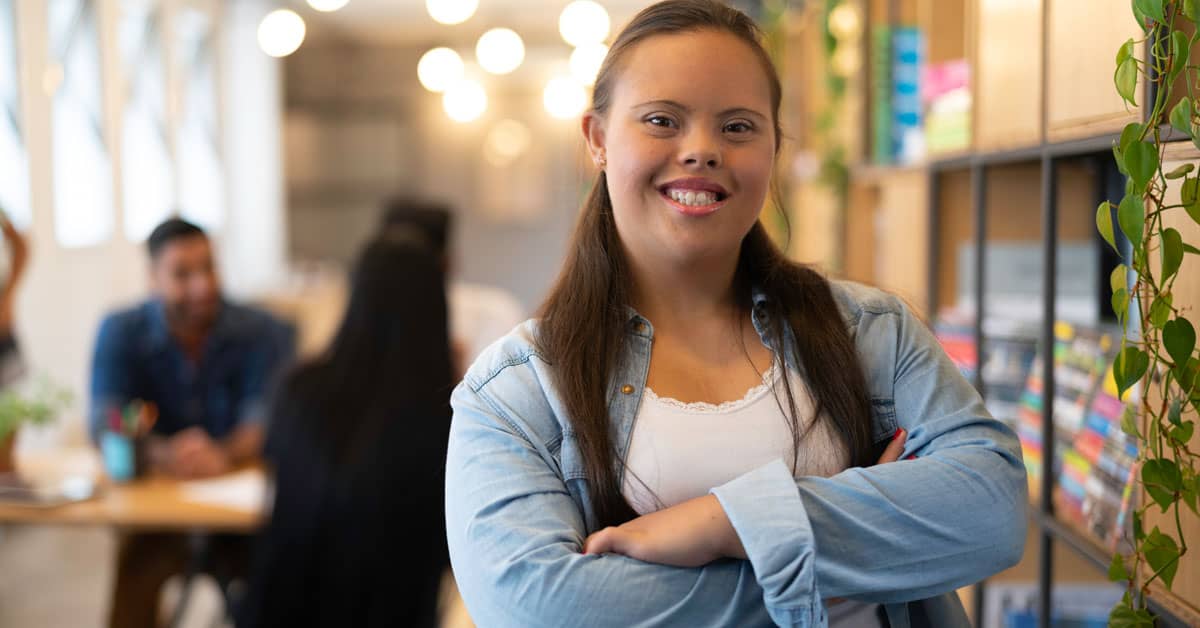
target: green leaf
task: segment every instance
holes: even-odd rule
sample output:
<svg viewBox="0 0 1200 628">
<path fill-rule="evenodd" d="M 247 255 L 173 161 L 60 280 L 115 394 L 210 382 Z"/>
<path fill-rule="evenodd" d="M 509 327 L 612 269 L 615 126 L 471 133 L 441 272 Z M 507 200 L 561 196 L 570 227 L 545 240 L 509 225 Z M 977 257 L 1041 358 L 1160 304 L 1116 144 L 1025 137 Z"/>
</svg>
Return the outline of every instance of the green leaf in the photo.
<svg viewBox="0 0 1200 628">
<path fill-rule="evenodd" d="M 1143 141 L 1139 141 L 1130 144 L 1124 152 L 1126 165 L 1129 171 L 1129 175 L 1133 180 L 1137 191 L 1143 191 L 1157 170 L 1159 163 L 1157 150 L 1154 144 Z"/>
<path fill-rule="evenodd" d="M 1119 353 L 1114 361 L 1114 377 L 1118 386 L 1119 396 L 1123 397 L 1125 391 L 1138 383 L 1148 368 L 1149 362 L 1147 354 L 1135 347 L 1130 346 L 1125 348 Z"/>
<path fill-rule="evenodd" d="M 1117 250 L 1112 220 L 1111 203 L 1104 201 L 1097 207 L 1096 219 L 1097 229 L 1107 243 L 1115 250 Z"/>
<path fill-rule="evenodd" d="M 1187 35 L 1177 30 L 1172 32 L 1171 37 L 1172 65 L 1168 77 L 1168 82 L 1173 83 L 1178 76 L 1187 65 L 1189 48 L 1189 40 Z"/>
<path fill-rule="evenodd" d="M 1137 429 L 1136 416 L 1136 409 L 1131 405 L 1126 405 L 1123 410 L 1121 421 L 1121 428 L 1124 433 L 1134 438 L 1139 439 L 1141 438 L 1139 430 Z"/>
<path fill-rule="evenodd" d="M 1135 122 L 1131 122 L 1124 126 L 1120 136 L 1118 146 L 1123 153 L 1133 143 L 1140 140 L 1143 134 L 1144 129 L 1144 125 Z"/>
<path fill-rule="evenodd" d="M 1165 295 L 1161 295 L 1155 299 L 1151 307 L 1150 312 L 1151 323 L 1156 327 L 1162 328 L 1170 318 L 1173 312 L 1172 310 L 1173 298 L 1170 294 Z"/>
<path fill-rule="evenodd" d="M 1194 170 L 1194 165 L 1190 163 L 1186 163 L 1179 166 L 1164 175 L 1168 180 L 1178 179 L 1183 177 Z"/>
<path fill-rule="evenodd" d="M 1110 613 L 1108 623 L 1109 628 L 1154 628 L 1155 624 L 1154 617 L 1145 609 L 1134 609 L 1129 601 L 1123 600 L 1116 604 Z"/>
<path fill-rule="evenodd" d="M 1182 477 L 1176 462 L 1163 458 L 1146 461 L 1142 468 L 1142 479 L 1144 487 L 1151 497 L 1160 507 L 1164 513 L 1175 500 L 1175 492 L 1182 489 Z"/>
<path fill-rule="evenodd" d="M 1179 426 L 1181 425 L 1182 405 L 1182 401 L 1178 399 L 1174 399 L 1169 406 L 1168 419 L 1173 425 Z"/>
<path fill-rule="evenodd" d="M 1125 59 L 1116 69 L 1114 75 L 1114 83 L 1119 94 L 1122 98 L 1133 106 L 1137 106 L 1135 94 L 1138 74 L 1136 61 L 1131 57 Z"/>
<path fill-rule="evenodd" d="M 1169 120 L 1172 127 L 1186 136 L 1191 136 L 1191 122 L 1193 114 L 1193 109 L 1189 98 L 1183 98 L 1173 107 L 1169 115 Z"/>
<path fill-rule="evenodd" d="M 1134 48 L 1134 40 L 1130 38 L 1120 46 L 1116 56 L 1115 65 L 1119 66 L 1127 59 L 1133 56 Z"/>
<path fill-rule="evenodd" d="M 1124 560 L 1122 554 L 1114 554 L 1113 558 L 1108 571 L 1108 578 L 1112 581 L 1116 582 L 1128 580 L 1129 575 L 1124 564 Z"/>
<path fill-rule="evenodd" d="M 1194 430 L 1194 422 L 1188 421 L 1177 427 L 1172 428 L 1169 433 L 1169 437 L 1174 441 L 1181 446 L 1185 446 L 1190 443 Z"/>
<path fill-rule="evenodd" d="M 1129 300 L 1128 291 L 1124 288 L 1120 288 L 1113 292 L 1111 299 L 1111 304 L 1114 312 L 1117 316 L 1119 320 L 1124 320 L 1128 310 Z"/>
<path fill-rule="evenodd" d="M 1134 0 L 1134 5 L 1135 9 L 1141 12 L 1145 16 L 1161 23 L 1166 21 L 1164 13 L 1164 0 Z"/>
<path fill-rule="evenodd" d="M 1123 288 L 1128 288 L 1128 275 L 1130 268 L 1124 264 L 1118 264 L 1110 274 L 1110 284 L 1113 292 Z"/>
<path fill-rule="evenodd" d="M 1200 365 L 1200 359 L 1194 358 L 1190 358 L 1182 368 L 1177 365 L 1176 369 L 1173 372 L 1179 384 L 1182 391 L 1193 398 L 1200 398 Z"/>
<path fill-rule="evenodd" d="M 1186 205 L 1191 204 L 1195 204 L 1200 195 L 1200 179 L 1196 178 L 1186 178 L 1183 183 L 1181 189 L 1181 203 Z"/>
<path fill-rule="evenodd" d="M 1185 483 L 1185 487 L 1181 495 L 1185 502 L 1192 511 L 1200 516 L 1200 511 L 1197 510 L 1198 506 L 1197 499 L 1200 494 L 1197 490 L 1197 484 L 1195 477 L 1191 483 Z"/>
<path fill-rule="evenodd" d="M 1174 538 L 1163 534 L 1156 527 L 1147 538 L 1142 548 L 1151 569 L 1159 573 L 1161 569 L 1160 576 L 1169 591 L 1178 567 L 1179 550 Z"/>
<path fill-rule="evenodd" d="M 1193 23 L 1200 22 L 1200 3 L 1196 2 L 1196 0 L 1182 0 L 1182 15 Z"/>
<path fill-rule="evenodd" d="M 1191 203 L 1184 203 L 1185 210 L 1195 223 L 1200 224 L 1200 203 L 1194 197 Z M 1186 186 L 1186 179 L 1185 184 Z"/>
<path fill-rule="evenodd" d="M 1161 251 L 1162 259 L 1162 282 L 1164 283 L 1179 270 L 1184 254 L 1182 236 L 1176 229 L 1169 227 L 1163 230 Z"/>
<path fill-rule="evenodd" d="M 1180 317 L 1166 323 L 1162 328 L 1162 340 L 1168 353 L 1178 366 L 1187 366 L 1196 343 L 1196 332 L 1188 319 Z"/>
<path fill-rule="evenodd" d="M 1140 197 L 1133 195 L 1127 195 L 1118 206 L 1118 219 L 1121 230 L 1136 248 L 1141 245 L 1145 217 L 1143 204 Z"/>
<path fill-rule="evenodd" d="M 1185 253 L 1188 253 L 1196 255 L 1200 255 L 1200 250 L 1193 246 L 1185 242 L 1182 246 Z"/>
</svg>

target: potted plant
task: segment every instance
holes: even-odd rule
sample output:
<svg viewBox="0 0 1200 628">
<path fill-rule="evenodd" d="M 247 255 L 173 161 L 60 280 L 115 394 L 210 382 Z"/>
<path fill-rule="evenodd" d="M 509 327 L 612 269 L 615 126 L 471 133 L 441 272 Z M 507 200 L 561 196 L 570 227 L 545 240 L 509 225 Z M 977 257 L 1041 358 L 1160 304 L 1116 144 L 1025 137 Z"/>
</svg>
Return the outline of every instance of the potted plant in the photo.
<svg viewBox="0 0 1200 628">
<path fill-rule="evenodd" d="M 18 430 L 23 425 L 46 425 L 53 421 L 61 410 L 66 407 L 70 400 L 70 393 L 43 379 L 31 387 L 24 389 L 20 387 L 0 392 L 0 473 L 13 472 L 15 468 L 13 451 Z"/>
</svg>

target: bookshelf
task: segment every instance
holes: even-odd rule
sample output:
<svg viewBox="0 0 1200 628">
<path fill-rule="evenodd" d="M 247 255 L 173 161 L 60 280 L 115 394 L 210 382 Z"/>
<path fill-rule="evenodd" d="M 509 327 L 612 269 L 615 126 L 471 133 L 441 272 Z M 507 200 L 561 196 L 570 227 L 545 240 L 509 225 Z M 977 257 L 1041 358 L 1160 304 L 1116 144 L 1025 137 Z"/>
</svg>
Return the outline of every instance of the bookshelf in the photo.
<svg viewBox="0 0 1200 628">
<path fill-rule="evenodd" d="M 974 339 L 974 357 L 980 363 L 1007 349 L 1019 319 L 1041 358 L 1036 374 L 1048 400 L 1072 375 L 1051 358 L 1057 324 L 1064 320 L 1120 338 L 1110 304 L 1109 272 L 1120 260 L 1095 233 L 1095 209 L 1102 199 L 1119 200 L 1125 182 L 1113 164 L 1110 148 L 1124 124 L 1142 119 L 1142 108 L 1125 108 L 1112 87 L 1112 57 L 1122 41 L 1140 36 L 1126 0 L 1095 0 L 1084 12 L 1077 1 L 1047 0 L 843 0 L 863 11 L 864 31 L 859 91 L 846 96 L 864 108 L 848 154 L 863 156 L 850 164 L 836 264 L 824 264 L 843 276 L 892 290 L 916 306 L 931 324 L 949 307 L 966 303 L 974 309 L 959 325 Z M 1080 518 L 1080 482 L 1120 455 L 1120 442 L 1103 434 L 1104 417 L 1088 417 L 1103 385 L 1098 379 L 1078 409 L 1084 413 L 1079 433 L 1064 434 L 1053 402 L 1039 404 L 1036 425 L 1042 444 L 1066 440 L 1063 447 L 1045 447 L 1031 492 L 1029 545 L 1024 563 L 990 581 L 998 591 L 1018 580 L 1037 583 L 1037 625 L 1049 626 L 1058 590 L 1077 584 L 1103 589 L 1115 539 L 1099 519 Z M 936 143 L 928 128 L 924 155 L 914 160 L 894 144 L 904 142 L 880 130 L 879 108 L 893 105 L 885 96 L 886 80 L 906 69 L 887 62 L 893 47 L 879 32 L 894 33 L 910 26 L 925 34 L 922 63 L 954 69 L 956 62 L 969 67 L 969 137 L 954 147 Z M 1172 592 L 1156 589 L 1149 600 L 1165 626 L 1200 625 L 1200 560 L 1184 557 Z M 992 409 L 1006 383 L 977 367 L 971 374 Z M 985 605 L 997 596 L 983 585 L 967 596 L 976 618 L 995 616 Z M 1200 311 L 1200 282 L 1177 289 L 1177 297 Z M 1199 159 L 1200 153 L 1189 143 L 1170 148 L 1173 160 Z M 1193 241 L 1200 241 L 1200 228 L 1181 214 L 1176 228 Z M 1194 543 L 1200 543 L 1200 519 L 1189 512 L 1184 526 Z M 1112 492 L 1086 494 L 1094 513 L 1105 497 L 1111 510 Z M 1200 277 L 1200 261 L 1189 255 L 1181 272 Z M 1065 461 L 1071 473 L 1055 473 Z M 799 214 L 830 209 L 806 207 Z M 825 263 L 819 255 L 803 261 Z"/>
</svg>

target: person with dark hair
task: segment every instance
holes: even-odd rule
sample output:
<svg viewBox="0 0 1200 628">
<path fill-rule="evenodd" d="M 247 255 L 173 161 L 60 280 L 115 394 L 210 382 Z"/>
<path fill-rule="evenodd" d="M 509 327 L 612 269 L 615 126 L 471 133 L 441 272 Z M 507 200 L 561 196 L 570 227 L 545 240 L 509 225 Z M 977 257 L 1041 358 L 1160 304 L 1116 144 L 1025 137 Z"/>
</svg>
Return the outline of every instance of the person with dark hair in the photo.
<svg viewBox="0 0 1200 628">
<path fill-rule="evenodd" d="M 827 278 L 784 257 L 760 222 L 779 148 L 781 84 L 755 24 L 741 12 L 713 0 L 666 0 L 642 10 L 616 37 L 601 67 L 582 129 L 599 174 L 579 218 L 564 266 L 539 315 L 480 356 L 452 395 L 453 416 L 447 463 L 447 532 L 454 573 L 471 617 L 483 626 L 869 626 L 964 628 L 970 625 L 955 591 L 1019 561 L 1025 537 L 1026 476 L 1016 435 L 988 414 L 977 391 L 962 377 L 928 330 L 900 299 L 878 290 Z"/>
<path fill-rule="evenodd" d="M 161 223 L 147 239 L 152 297 L 141 304 L 108 315 L 99 326 L 92 366 L 89 418 L 91 436 L 98 441 L 111 416 L 136 400 L 154 404 L 159 412 L 147 442 L 148 458 L 154 471 L 182 478 L 208 477 L 226 472 L 260 457 L 264 437 L 265 401 L 276 375 L 294 355 L 295 329 L 258 309 L 228 302 L 223 298 L 210 240 L 202 229 L 177 217 Z M 189 553 L 185 536 L 169 534 L 128 534 L 121 539 L 110 625 L 125 628 L 156 625 L 158 591 L 169 576 L 183 571 Z M 219 538 L 215 542 L 233 547 L 212 552 L 221 562 L 235 562 L 246 540 Z"/>
<path fill-rule="evenodd" d="M 491 344 L 505 335 L 524 320 L 524 309 L 516 298 L 506 291 L 496 287 L 454 279 L 448 282 L 447 295 L 450 318 L 451 343 L 456 373 L 460 376 L 473 361 Z M 396 198 L 385 203 L 381 230 L 411 229 L 420 232 L 440 257 L 447 277 L 453 277 L 453 257 L 449 239 L 453 229 L 453 217 L 448 207 L 439 203 L 408 198 Z"/>
<path fill-rule="evenodd" d="M 250 586 L 237 624 L 243 628 L 277 626 L 436 627 L 438 585 L 448 563 L 443 518 L 443 470 L 450 417 L 449 396 L 454 382 L 450 359 L 444 279 L 440 256 L 422 244 L 422 239 L 390 232 L 366 245 L 353 272 L 348 306 L 334 340 L 319 358 L 297 367 L 284 380 L 274 400 L 267 446 L 268 459 L 275 469 L 275 498 L 271 519 L 258 544 Z"/>
</svg>

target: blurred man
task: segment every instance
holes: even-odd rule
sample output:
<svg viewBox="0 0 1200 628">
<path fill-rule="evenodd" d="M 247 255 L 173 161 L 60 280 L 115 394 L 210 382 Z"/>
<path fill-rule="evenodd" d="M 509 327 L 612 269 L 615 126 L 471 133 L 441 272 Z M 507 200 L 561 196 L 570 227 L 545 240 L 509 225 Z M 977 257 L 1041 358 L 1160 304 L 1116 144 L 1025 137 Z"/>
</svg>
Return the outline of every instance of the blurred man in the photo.
<svg viewBox="0 0 1200 628">
<path fill-rule="evenodd" d="M 92 438 L 98 440 L 112 415 L 136 400 L 154 403 L 159 412 L 148 440 L 149 460 L 154 471 L 182 478 L 207 477 L 223 473 L 260 456 L 264 437 L 265 405 L 270 386 L 281 367 L 293 357 L 295 330 L 263 312 L 223 300 L 210 241 L 199 227 L 180 219 L 171 219 L 158 226 L 147 239 L 152 297 L 138 306 L 109 315 L 100 326 L 92 366 L 90 421 Z M 168 534 L 124 536 L 119 551 L 117 575 L 110 625 L 131 628 L 156 625 L 159 589 L 169 576 L 182 572 L 191 551 L 184 536 Z M 245 538 L 212 538 L 210 556 L 214 564 L 235 576 L 246 556 Z"/>
<path fill-rule="evenodd" d="M 525 320 L 524 309 L 514 296 L 499 288 L 452 279 L 447 285 L 447 302 L 450 318 L 450 336 L 457 375 L 461 376 L 483 350 Z M 422 234 L 429 244 L 441 255 L 447 277 L 453 277 L 452 256 L 448 240 L 452 229 L 452 216 L 449 210 L 443 205 L 407 199 L 393 199 L 384 206 L 383 229 L 414 229 Z"/>
</svg>

